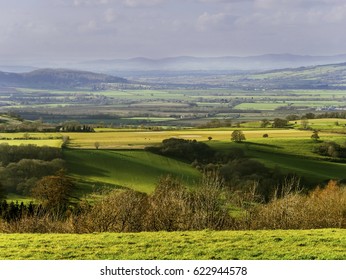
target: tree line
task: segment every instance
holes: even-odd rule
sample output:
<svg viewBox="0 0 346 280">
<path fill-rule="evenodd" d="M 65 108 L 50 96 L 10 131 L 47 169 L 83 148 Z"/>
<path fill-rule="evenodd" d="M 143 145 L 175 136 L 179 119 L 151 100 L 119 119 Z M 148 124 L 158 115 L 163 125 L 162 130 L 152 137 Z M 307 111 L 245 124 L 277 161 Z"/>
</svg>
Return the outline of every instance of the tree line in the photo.
<svg viewBox="0 0 346 280">
<path fill-rule="evenodd" d="M 46 147 L 48 146 L 41 147 L 34 145 L 29 145 L 11 146 L 7 144 L 0 144 L 0 198 L 5 198 L 7 193 L 14 193 L 26 195 L 30 194 L 32 188 L 38 180 L 44 177 L 55 173 L 64 168 L 64 162 L 62 159 L 62 152 L 60 148 Z"/>
</svg>

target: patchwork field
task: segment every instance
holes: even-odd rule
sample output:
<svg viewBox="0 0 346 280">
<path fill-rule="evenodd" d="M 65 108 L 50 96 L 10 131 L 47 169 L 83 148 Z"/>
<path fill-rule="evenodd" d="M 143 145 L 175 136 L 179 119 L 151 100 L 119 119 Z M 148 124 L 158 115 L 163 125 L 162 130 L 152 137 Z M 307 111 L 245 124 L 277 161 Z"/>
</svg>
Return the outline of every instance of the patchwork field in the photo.
<svg viewBox="0 0 346 280">
<path fill-rule="evenodd" d="M 311 139 L 312 130 L 259 128 L 259 122 L 246 123 L 240 128 L 183 129 L 179 130 L 166 130 L 156 131 L 144 129 L 118 129 L 101 128 L 92 133 L 0 133 L 0 143 L 7 143 L 11 145 L 30 144 L 45 146 L 61 147 L 63 136 L 69 136 L 68 148 L 64 153 L 69 173 L 79 181 L 79 194 L 92 192 L 93 187 L 108 186 L 122 186 L 129 187 L 146 192 L 151 192 L 160 176 L 167 174 L 171 174 L 180 178 L 189 185 L 193 184 L 199 178 L 200 174 L 188 164 L 142 151 L 144 147 L 161 143 L 165 139 L 173 137 L 201 141 L 220 151 L 226 152 L 233 147 L 242 148 L 248 157 L 256 159 L 268 166 L 273 168 L 277 167 L 284 172 L 293 172 L 303 176 L 312 182 L 319 183 L 325 179 L 345 179 L 345 163 L 332 160 L 312 152 L 320 144 Z M 330 119 L 313 119 L 308 122 L 312 127 L 323 130 L 319 133 L 320 141 L 334 141 L 340 144 L 344 144 L 346 138 L 342 134 L 330 132 L 339 129 L 343 130 L 346 123 L 346 120 Z M 240 144 L 230 141 L 231 134 L 234 129 L 242 129 L 247 140 Z M 296 122 L 297 129 L 300 125 L 300 121 Z M 268 134 L 267 139 L 262 136 Z"/>
<path fill-rule="evenodd" d="M 326 230 L 246 231 L 224 231 L 174 232 L 130 233 L 126 234 L 114 233 L 75 235 L 77 234 L 0 234 L 0 259 L 13 260 L 43 260 L 47 259 L 56 260 L 149 260 L 211 260 L 215 259 L 226 260 L 254 260 L 258 259 L 267 260 L 346 260 L 346 231 L 339 229 L 324 229 Z"/>
</svg>

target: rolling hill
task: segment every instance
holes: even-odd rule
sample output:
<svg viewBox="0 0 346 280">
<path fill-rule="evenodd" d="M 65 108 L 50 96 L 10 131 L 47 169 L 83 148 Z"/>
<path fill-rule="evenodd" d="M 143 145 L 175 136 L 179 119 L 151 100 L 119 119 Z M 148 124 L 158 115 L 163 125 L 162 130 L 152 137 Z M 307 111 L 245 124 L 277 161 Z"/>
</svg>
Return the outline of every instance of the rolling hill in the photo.
<svg viewBox="0 0 346 280">
<path fill-rule="evenodd" d="M 66 69 L 40 69 L 25 73 L 0 72 L 0 86 L 24 87 L 41 88 L 74 88 L 90 86 L 95 86 L 99 85 L 103 83 L 125 83 L 129 82 L 125 79 L 108 75 L 95 73 L 91 72 L 72 70 Z"/>
<path fill-rule="evenodd" d="M 262 55 L 241 57 L 235 56 L 209 57 L 200 57 L 188 56 L 170 57 L 155 59 L 140 57 L 125 59 L 110 59 L 87 61 L 78 63 L 75 67 L 92 71 L 99 71 L 107 73 L 132 71 L 220 71 L 247 71 L 251 70 L 260 71 L 276 69 L 304 67 L 319 65 L 341 63 L 346 61 L 346 55 L 324 56 L 294 55 L 292 54 L 266 54 Z"/>
</svg>

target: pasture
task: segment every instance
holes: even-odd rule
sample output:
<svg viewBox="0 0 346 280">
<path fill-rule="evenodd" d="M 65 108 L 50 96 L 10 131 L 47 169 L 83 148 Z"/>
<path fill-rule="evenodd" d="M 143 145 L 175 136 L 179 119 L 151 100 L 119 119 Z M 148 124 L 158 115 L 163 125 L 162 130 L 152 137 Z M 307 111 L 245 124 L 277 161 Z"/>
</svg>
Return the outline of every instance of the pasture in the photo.
<svg viewBox="0 0 346 280">
<path fill-rule="evenodd" d="M 80 235 L 76 234 L 0 234 L 0 259 L 6 260 L 120 260 L 233 260 L 346 260 L 346 231 L 341 229 L 324 229 L 322 230 L 311 230 L 235 231 L 221 231 L 157 232 L 127 233 L 109 233 Z"/>
<path fill-rule="evenodd" d="M 107 186 L 114 187 L 118 186 L 131 188 L 139 191 L 148 193 L 153 191 L 160 176 L 171 175 L 180 179 L 188 185 L 194 185 L 200 178 L 200 173 L 188 164 L 172 159 L 140 150 L 129 150 L 125 151 L 117 150 L 64 150 L 64 159 L 66 160 L 69 173 L 76 179 L 77 183 L 81 183 L 78 189 L 78 195 L 92 191 L 92 186 L 99 187 L 103 187 Z"/>
<path fill-rule="evenodd" d="M 312 150 L 320 144 L 311 139 L 312 130 L 259 128 L 260 122 L 243 123 L 241 128 L 182 129 L 178 130 L 121 129 L 100 128 L 94 133 L 30 133 L 26 135 L 22 133 L 0 133 L 0 143 L 4 142 L 13 145 L 28 144 L 45 145 L 57 147 L 61 146 L 63 136 L 69 136 L 68 149 L 64 150 L 68 171 L 79 183 L 78 194 L 91 193 L 93 187 L 116 186 L 127 187 L 146 192 L 151 192 L 160 176 L 167 174 L 171 174 L 181 179 L 189 185 L 197 181 L 200 175 L 195 169 L 185 163 L 143 151 L 144 147 L 159 144 L 163 140 L 171 137 L 202 141 L 219 151 L 226 152 L 234 146 L 243 149 L 246 155 L 259 161 L 272 168 L 278 168 L 285 173 L 293 172 L 306 178 L 310 181 L 317 184 L 328 179 L 345 179 L 345 163 L 315 154 Z M 308 122 L 315 128 L 321 129 L 319 141 L 334 141 L 342 145 L 345 141 L 344 134 L 330 133 L 338 127 L 344 130 L 345 120 L 329 119 L 313 119 Z M 247 140 L 242 143 L 235 143 L 230 140 L 231 134 L 234 129 L 242 129 Z M 268 134 L 268 138 L 264 138 L 263 134 Z M 94 143 L 98 143 L 98 151 Z M 296 126 L 301 126 L 298 120 Z"/>
</svg>

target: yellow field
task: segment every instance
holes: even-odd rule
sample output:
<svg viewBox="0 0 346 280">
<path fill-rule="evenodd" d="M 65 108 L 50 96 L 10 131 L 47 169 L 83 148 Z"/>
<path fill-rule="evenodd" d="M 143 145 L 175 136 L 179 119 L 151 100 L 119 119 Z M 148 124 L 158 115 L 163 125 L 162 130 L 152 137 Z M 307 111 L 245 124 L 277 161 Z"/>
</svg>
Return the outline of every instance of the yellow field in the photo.
<svg viewBox="0 0 346 280">
<path fill-rule="evenodd" d="M 156 131 L 133 129 L 102 129 L 96 131 L 96 133 L 75 133 L 71 132 L 61 133 L 29 133 L 31 139 L 25 140 L 25 133 L 0 133 L 0 143 L 7 143 L 11 145 L 31 144 L 35 144 L 39 146 L 45 146 L 60 147 L 62 143 L 62 136 L 70 136 L 69 148 L 88 149 L 94 149 L 97 141 L 100 149 L 141 149 L 147 146 L 160 143 L 165 139 L 173 137 L 201 141 L 208 141 L 208 137 L 212 137 L 212 141 L 230 141 L 231 134 L 235 129 L 231 129 L 192 129 L 165 131 Z M 289 129 L 264 129 L 262 130 L 243 130 L 245 136 L 248 141 L 263 139 L 263 134 L 267 133 L 270 139 L 291 139 L 296 138 L 309 139 L 312 133 L 311 131 L 305 131 Z M 320 133 L 320 137 L 328 136 L 329 137 L 334 134 L 328 133 Z M 17 138 L 23 138 L 19 140 L 14 140 Z"/>
<path fill-rule="evenodd" d="M 230 141 L 231 134 L 234 129 L 225 130 L 187 129 L 188 130 L 168 131 L 155 131 L 133 130 L 120 130 L 97 132 L 92 134 L 78 133 L 63 133 L 64 135 L 68 135 L 70 139 L 69 147 L 74 148 L 95 148 L 95 142 L 100 143 L 100 149 L 125 149 L 142 148 L 146 146 L 162 142 L 162 140 L 173 137 L 201 141 L 208 141 L 208 136 L 212 137 L 212 140 L 223 141 Z M 278 130 L 267 129 L 265 130 L 254 130 L 244 131 L 245 136 L 248 140 L 262 138 L 264 133 L 268 133 L 270 138 L 307 138 L 309 139 L 312 133 L 311 131 L 287 130 Z M 320 136 L 329 135 L 321 133 Z"/>
</svg>

